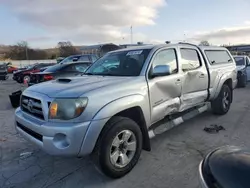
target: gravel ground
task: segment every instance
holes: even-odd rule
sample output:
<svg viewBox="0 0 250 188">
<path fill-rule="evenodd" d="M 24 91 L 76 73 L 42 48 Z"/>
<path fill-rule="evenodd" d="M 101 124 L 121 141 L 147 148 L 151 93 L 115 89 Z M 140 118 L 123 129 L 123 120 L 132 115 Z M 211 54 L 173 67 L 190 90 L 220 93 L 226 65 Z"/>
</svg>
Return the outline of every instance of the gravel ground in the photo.
<svg viewBox="0 0 250 188">
<path fill-rule="evenodd" d="M 234 145 L 248 147 L 250 148 L 250 143 L 249 139 L 250 131 L 249 125 L 250 119 L 249 112 L 250 114 L 250 87 L 235 90 L 234 95 L 234 100 L 230 112 L 224 116 L 214 116 L 210 112 L 206 112 L 199 116 L 153 139 L 151 152 L 143 152 L 139 162 L 133 170 L 126 176 L 117 180 L 113 180 L 106 177 L 99 172 L 88 157 L 84 158 L 69 158 L 53 157 L 48 155 L 35 146 L 26 141 L 15 132 L 14 125 L 14 109 L 11 107 L 8 96 L 10 93 L 20 89 L 20 85 L 11 80 L 0 83 L 0 167 L 0 187 L 6 188 L 10 187 L 23 188 L 40 188 L 44 187 L 63 188 L 97 188 L 101 187 L 108 188 L 123 188 L 138 187 L 149 188 L 153 187 L 170 188 L 176 187 L 187 188 L 199 188 L 198 173 L 198 165 L 204 155 L 216 147 L 226 145 Z M 209 134 L 203 131 L 203 128 L 212 124 L 216 124 L 224 126 L 227 129 L 216 134 Z"/>
</svg>

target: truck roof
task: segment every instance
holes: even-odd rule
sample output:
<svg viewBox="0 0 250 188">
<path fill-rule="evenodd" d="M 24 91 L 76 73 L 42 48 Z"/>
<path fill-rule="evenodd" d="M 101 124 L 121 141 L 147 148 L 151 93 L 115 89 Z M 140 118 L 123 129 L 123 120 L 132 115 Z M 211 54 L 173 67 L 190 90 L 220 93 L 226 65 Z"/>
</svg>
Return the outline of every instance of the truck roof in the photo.
<svg viewBox="0 0 250 188">
<path fill-rule="evenodd" d="M 226 50 L 224 49 L 228 50 L 224 47 L 216 46 L 199 46 L 194 44 L 188 43 L 178 43 L 174 44 L 166 44 L 150 45 L 139 46 L 127 48 L 116 50 L 115 49 L 115 52 L 120 51 L 136 50 L 151 49 L 155 49 L 155 50 L 165 47 L 181 47 L 179 46 L 184 47 L 198 47 L 202 50 Z M 110 51 L 112 52 L 108 52 L 110 53 L 114 52 L 114 51 Z"/>
</svg>

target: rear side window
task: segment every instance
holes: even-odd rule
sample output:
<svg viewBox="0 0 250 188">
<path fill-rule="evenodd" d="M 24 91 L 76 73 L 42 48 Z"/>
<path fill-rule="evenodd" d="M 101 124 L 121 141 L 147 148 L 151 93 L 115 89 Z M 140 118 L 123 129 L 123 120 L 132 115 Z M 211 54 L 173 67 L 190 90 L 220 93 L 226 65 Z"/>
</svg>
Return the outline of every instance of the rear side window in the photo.
<svg viewBox="0 0 250 188">
<path fill-rule="evenodd" d="M 92 61 L 93 62 L 94 62 L 98 59 L 96 55 L 91 55 Z"/>
<path fill-rule="evenodd" d="M 75 71 L 80 72 L 85 72 L 85 70 L 91 65 L 87 63 L 83 64 L 76 64 L 75 67 Z"/>
<path fill-rule="evenodd" d="M 50 67 L 45 70 L 44 72 L 55 72 L 59 71 L 64 67 L 66 66 L 61 64 L 57 64 L 55 65 Z"/>
<path fill-rule="evenodd" d="M 233 61 L 229 54 L 226 50 L 206 50 L 205 53 L 211 65 L 212 64 L 221 64 L 232 63 Z"/>
<path fill-rule="evenodd" d="M 185 48 L 180 50 L 181 54 L 181 65 L 182 69 L 184 72 L 197 69 L 198 68 L 202 65 L 201 64 L 200 58 L 198 52 L 194 49 L 189 49 Z"/>
<path fill-rule="evenodd" d="M 89 62 L 90 61 L 88 55 L 83 55 L 85 56 L 81 56 L 78 60 L 80 62 Z"/>
</svg>

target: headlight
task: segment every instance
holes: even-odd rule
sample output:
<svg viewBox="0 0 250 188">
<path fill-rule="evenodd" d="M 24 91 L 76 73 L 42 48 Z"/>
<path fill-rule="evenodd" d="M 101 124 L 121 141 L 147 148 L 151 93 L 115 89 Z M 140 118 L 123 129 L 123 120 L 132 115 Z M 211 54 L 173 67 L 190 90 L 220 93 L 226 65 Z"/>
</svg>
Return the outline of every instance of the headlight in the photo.
<svg viewBox="0 0 250 188">
<path fill-rule="evenodd" d="M 56 99 L 51 103 L 49 111 L 49 119 L 55 119 L 64 120 L 68 120 L 73 119 L 81 115 L 85 108 L 86 108 L 88 100 L 87 98 L 76 98 L 72 99 Z"/>
</svg>

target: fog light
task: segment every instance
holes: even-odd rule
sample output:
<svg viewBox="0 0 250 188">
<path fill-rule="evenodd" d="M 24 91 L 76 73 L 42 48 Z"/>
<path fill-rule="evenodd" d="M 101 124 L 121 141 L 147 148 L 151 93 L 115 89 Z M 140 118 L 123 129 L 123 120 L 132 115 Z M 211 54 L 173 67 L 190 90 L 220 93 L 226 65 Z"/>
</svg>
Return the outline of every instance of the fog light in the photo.
<svg viewBox="0 0 250 188">
<path fill-rule="evenodd" d="M 69 147 L 70 143 L 70 142 L 65 134 L 64 134 L 59 133 L 55 135 L 53 141 L 54 145 L 59 149 L 64 149 L 68 147 Z"/>
</svg>

